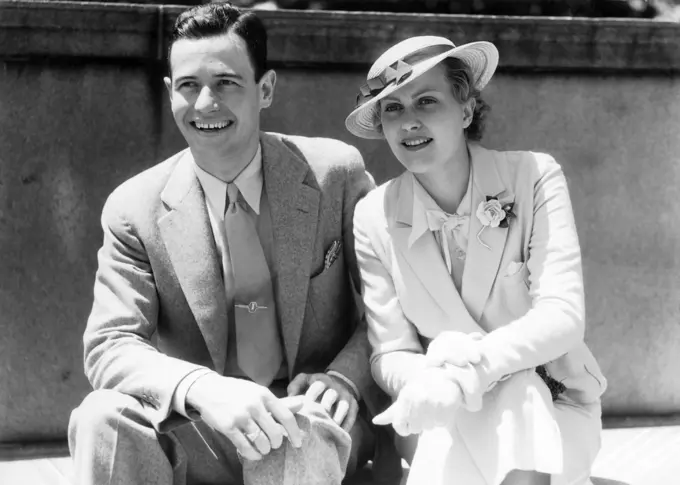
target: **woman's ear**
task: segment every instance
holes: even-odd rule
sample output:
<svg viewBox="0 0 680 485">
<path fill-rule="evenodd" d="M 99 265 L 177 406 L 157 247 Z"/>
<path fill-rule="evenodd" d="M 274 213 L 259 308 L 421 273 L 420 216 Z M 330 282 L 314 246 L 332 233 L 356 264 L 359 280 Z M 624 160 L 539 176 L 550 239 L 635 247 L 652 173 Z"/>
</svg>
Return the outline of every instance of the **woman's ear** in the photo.
<svg viewBox="0 0 680 485">
<path fill-rule="evenodd" d="M 464 128 L 468 128 L 473 121 L 475 106 L 476 108 L 476 101 L 473 97 L 463 104 L 463 122 Z"/>
</svg>

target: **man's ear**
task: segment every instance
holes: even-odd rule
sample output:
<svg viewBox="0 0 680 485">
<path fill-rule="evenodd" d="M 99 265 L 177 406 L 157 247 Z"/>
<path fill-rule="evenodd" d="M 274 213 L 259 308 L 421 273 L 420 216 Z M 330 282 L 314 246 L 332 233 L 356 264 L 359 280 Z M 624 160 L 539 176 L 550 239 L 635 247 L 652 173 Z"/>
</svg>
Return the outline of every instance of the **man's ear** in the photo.
<svg viewBox="0 0 680 485">
<path fill-rule="evenodd" d="M 172 99 L 172 82 L 170 78 L 165 76 L 163 80 L 169 95 L 170 99 Z"/>
<path fill-rule="evenodd" d="M 276 74 L 274 70 L 268 70 L 262 77 L 258 83 L 260 96 L 260 109 L 264 109 L 270 107 L 273 101 L 274 90 L 276 82 Z"/>
<path fill-rule="evenodd" d="M 468 128 L 472 122 L 474 114 L 474 110 L 476 106 L 476 99 L 472 98 L 466 102 L 463 106 L 463 112 L 464 116 L 463 120 L 464 128 Z"/>
</svg>

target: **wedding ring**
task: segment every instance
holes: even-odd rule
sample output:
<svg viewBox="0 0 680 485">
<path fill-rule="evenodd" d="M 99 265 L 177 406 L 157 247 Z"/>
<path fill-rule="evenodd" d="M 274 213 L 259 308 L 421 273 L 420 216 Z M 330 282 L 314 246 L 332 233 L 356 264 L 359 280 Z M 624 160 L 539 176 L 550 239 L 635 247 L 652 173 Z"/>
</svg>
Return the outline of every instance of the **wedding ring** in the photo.
<svg viewBox="0 0 680 485">
<path fill-rule="evenodd" d="M 257 431 L 250 433 L 245 433 L 246 438 L 250 441 L 253 442 L 259 437 L 262 432 L 263 431 L 259 428 L 258 427 Z"/>
</svg>

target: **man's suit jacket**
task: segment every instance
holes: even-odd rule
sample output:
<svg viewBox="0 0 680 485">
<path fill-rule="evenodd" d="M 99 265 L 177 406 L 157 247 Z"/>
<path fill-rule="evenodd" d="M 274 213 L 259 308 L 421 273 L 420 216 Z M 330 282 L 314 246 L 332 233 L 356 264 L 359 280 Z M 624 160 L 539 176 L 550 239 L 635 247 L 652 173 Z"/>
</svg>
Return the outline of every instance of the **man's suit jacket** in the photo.
<svg viewBox="0 0 680 485">
<path fill-rule="evenodd" d="M 389 383 L 399 381 L 393 370 L 382 365 L 381 355 L 400 350 L 423 352 L 420 336 L 432 339 L 445 330 L 485 333 L 482 346 L 486 359 L 476 367 L 483 391 L 508 376 L 546 363 L 549 374 L 568 388 L 564 395 L 578 403 L 597 403 L 606 386 L 606 382 L 594 358 L 584 342 L 585 311 L 580 250 L 566 181 L 559 165 L 549 155 L 529 152 L 497 152 L 470 144 L 473 179 L 468 249 L 462 282 L 462 296 L 458 294 L 431 231 L 427 230 L 416 241 L 410 240 L 413 227 L 413 212 L 422 209 L 417 199 L 414 207 L 411 173 L 407 172 L 373 191 L 356 206 L 355 217 L 356 250 L 362 279 L 369 339 L 373 347 L 372 368 L 377 382 L 394 396 Z M 515 219 L 510 220 L 508 228 L 485 228 L 481 235 L 482 223 L 474 213 L 487 196 L 497 197 L 503 203 L 514 202 Z"/>
<path fill-rule="evenodd" d="M 96 276 L 93 307 L 84 336 L 85 371 L 93 387 L 112 389 L 138 397 L 148 411 L 149 421 L 161 432 L 184 420 L 172 410 L 172 396 L 179 382 L 192 371 L 205 367 L 224 372 L 227 344 L 227 307 L 219 260 L 202 189 L 185 150 L 123 183 L 111 194 L 102 212 L 104 242 L 98 254 L 99 266 Z M 274 290 L 289 373 L 336 371 L 351 380 L 367 402 L 377 391 L 369 370 L 369 347 L 350 284 L 350 276 L 359 287 L 352 232 L 352 216 L 356 202 L 374 186 L 357 150 L 339 141 L 261 133 L 264 185 L 271 208 L 276 275 Z M 334 240 L 342 242 L 344 250 L 327 270 L 323 258 Z"/>
</svg>

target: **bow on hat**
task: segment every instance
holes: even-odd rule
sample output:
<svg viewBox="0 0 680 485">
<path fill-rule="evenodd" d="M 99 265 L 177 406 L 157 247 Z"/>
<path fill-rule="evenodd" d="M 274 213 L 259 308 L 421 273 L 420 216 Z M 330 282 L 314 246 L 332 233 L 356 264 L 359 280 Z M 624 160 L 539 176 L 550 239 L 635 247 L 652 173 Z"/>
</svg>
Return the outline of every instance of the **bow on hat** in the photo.
<svg viewBox="0 0 680 485">
<path fill-rule="evenodd" d="M 394 83 L 397 86 L 410 77 L 414 68 L 403 60 L 399 60 L 385 69 L 379 76 L 367 80 L 367 83 L 360 87 L 360 93 L 357 98 L 357 104 L 361 99 L 365 100 L 378 94 L 388 86 Z"/>
</svg>

